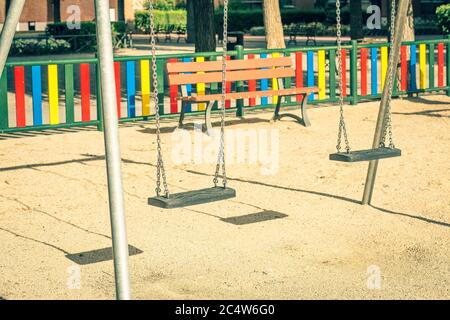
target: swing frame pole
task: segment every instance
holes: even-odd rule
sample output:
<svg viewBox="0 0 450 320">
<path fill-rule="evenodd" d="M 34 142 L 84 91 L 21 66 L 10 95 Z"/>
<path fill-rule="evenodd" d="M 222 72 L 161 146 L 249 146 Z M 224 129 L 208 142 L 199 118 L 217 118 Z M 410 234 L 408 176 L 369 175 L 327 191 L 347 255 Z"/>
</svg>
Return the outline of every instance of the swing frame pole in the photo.
<svg viewBox="0 0 450 320">
<path fill-rule="evenodd" d="M 112 36 L 109 0 L 95 0 L 96 29 L 97 33 L 98 63 L 100 72 L 101 88 L 101 93 L 103 101 L 103 108 L 104 136 L 106 160 L 111 227 L 116 289 L 116 298 L 120 300 L 127 300 L 131 299 L 131 295 L 128 265 L 128 258 L 129 254 L 125 220 L 124 200 L 121 167 L 121 157 L 118 125 L 117 104 L 115 92 L 114 59 L 113 55 Z"/>
<path fill-rule="evenodd" d="M 1 77 L 5 68 L 6 63 L 9 53 L 15 34 L 23 9 L 26 0 L 12 0 L 7 13 L 6 14 L 4 25 L 1 33 L 0 40 L 0 77 Z"/>
<path fill-rule="evenodd" d="M 379 147 L 381 141 L 383 129 L 385 125 L 390 88 L 389 84 L 393 87 L 398 70 L 397 66 L 399 62 L 399 53 L 403 35 L 404 26 L 406 22 L 407 13 L 410 0 L 399 0 L 396 17 L 395 28 L 395 34 L 392 46 L 392 51 L 389 56 L 389 64 L 388 68 L 393 65 L 393 72 L 386 74 L 385 85 L 383 89 L 374 137 L 372 148 L 374 149 Z M 362 202 L 363 205 L 370 205 L 372 198 L 378 166 L 378 160 L 373 160 L 369 162 Z"/>
</svg>

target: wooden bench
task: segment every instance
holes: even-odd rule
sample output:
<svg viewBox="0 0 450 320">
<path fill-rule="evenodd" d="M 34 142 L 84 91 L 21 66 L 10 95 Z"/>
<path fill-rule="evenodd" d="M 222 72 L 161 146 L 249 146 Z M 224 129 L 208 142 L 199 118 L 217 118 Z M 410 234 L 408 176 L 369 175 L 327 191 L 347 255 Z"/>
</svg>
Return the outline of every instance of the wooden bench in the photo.
<svg viewBox="0 0 450 320">
<path fill-rule="evenodd" d="M 284 117 L 292 117 L 300 123 L 307 127 L 311 125 L 307 115 L 307 95 L 318 92 L 318 87 L 309 87 L 284 89 L 284 78 L 295 77 L 295 71 L 292 67 L 292 61 L 290 57 L 279 57 L 275 58 L 242 60 L 233 60 L 227 61 L 227 69 L 226 80 L 227 82 L 269 79 L 277 78 L 279 90 L 250 91 L 227 93 L 225 97 L 226 100 L 232 100 L 261 97 L 278 96 L 278 100 L 275 109 L 272 121 L 276 121 Z M 181 86 L 181 95 L 177 99 L 182 101 L 182 105 L 179 122 L 179 126 L 183 127 L 186 105 L 189 103 L 208 103 L 205 113 L 205 122 L 207 133 L 212 128 L 211 121 L 211 111 L 216 101 L 221 101 L 221 93 L 188 96 L 186 88 L 186 85 L 193 85 L 201 83 L 222 83 L 222 61 L 209 61 L 207 62 L 172 62 L 167 64 L 168 80 L 170 86 Z M 290 113 L 280 114 L 281 101 L 284 96 L 300 95 L 302 97 L 301 108 L 301 117 Z"/>
</svg>

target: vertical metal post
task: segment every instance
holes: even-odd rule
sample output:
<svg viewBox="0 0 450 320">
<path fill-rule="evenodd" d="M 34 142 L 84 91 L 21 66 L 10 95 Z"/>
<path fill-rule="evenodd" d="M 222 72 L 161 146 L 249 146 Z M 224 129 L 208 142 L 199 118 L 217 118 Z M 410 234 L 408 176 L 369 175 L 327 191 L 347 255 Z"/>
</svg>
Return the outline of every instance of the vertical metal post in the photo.
<svg viewBox="0 0 450 320">
<path fill-rule="evenodd" d="M 25 2 L 25 0 L 13 0 L 9 8 L 2 31 L 0 38 L 0 78 L 3 72 L 16 30 L 18 24 L 22 13 Z"/>
<path fill-rule="evenodd" d="M 399 54 L 401 43 L 403 36 L 403 28 L 406 22 L 406 17 L 409 1 L 407 0 L 399 0 L 398 4 L 396 21 L 395 24 L 395 37 L 394 35 L 392 50 L 389 56 L 389 67 L 393 66 L 393 72 L 386 75 L 385 83 L 392 86 L 397 73 L 397 67 L 399 60 Z M 386 116 L 388 96 L 390 90 L 389 85 L 385 85 L 383 90 L 373 142 L 373 148 L 378 148 L 380 143 Z M 370 204 L 373 192 L 376 176 L 378 164 L 378 160 L 371 160 L 369 163 L 362 203 L 363 205 Z"/>
<path fill-rule="evenodd" d="M 104 134 L 107 169 L 110 213 L 115 272 L 116 290 L 116 297 L 121 300 L 126 300 L 130 299 L 130 289 L 128 267 L 128 245 L 126 231 L 121 166 L 121 157 L 119 139 L 117 110 L 113 58 L 112 35 L 111 29 L 109 0 L 96 0 L 95 3 L 97 38 L 97 42 L 99 61 L 101 85 L 101 91 L 103 103 Z"/>
</svg>

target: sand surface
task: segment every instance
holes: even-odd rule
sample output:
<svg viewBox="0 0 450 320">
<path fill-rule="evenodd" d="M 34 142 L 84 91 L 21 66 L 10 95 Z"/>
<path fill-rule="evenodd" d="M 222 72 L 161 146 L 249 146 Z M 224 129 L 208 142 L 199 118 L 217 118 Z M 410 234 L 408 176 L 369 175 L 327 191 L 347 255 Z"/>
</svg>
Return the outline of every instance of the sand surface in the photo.
<svg viewBox="0 0 450 320">
<path fill-rule="evenodd" d="M 256 163 L 228 161 L 229 185 L 238 191 L 235 199 L 169 211 L 148 206 L 146 199 L 154 194 L 155 174 L 155 142 L 153 122 L 124 125 L 120 128 L 128 236 L 130 245 L 142 252 L 129 257 L 133 297 L 139 299 L 277 299 L 332 298 L 357 299 L 450 298 L 450 97 L 430 96 L 407 100 L 394 100 L 395 145 L 402 149 L 403 157 L 381 161 L 372 206 L 360 206 L 367 163 L 347 164 L 328 161 L 328 154 L 335 150 L 338 107 L 312 108 L 309 113 L 313 127 L 306 128 L 290 120 L 269 124 L 270 112 L 247 114 L 244 122 L 228 116 L 230 132 L 274 132 L 279 135 L 279 169 L 269 172 Z M 68 259 L 67 255 L 111 247 L 103 135 L 92 128 L 9 135 L 1 135 L 0 171 L 0 298 L 8 299 L 114 299 L 113 261 L 91 262 L 108 258 L 103 252 L 83 255 L 85 264 L 80 265 Z M 171 156 L 174 145 L 172 134 L 176 121 L 164 123 L 164 148 L 170 189 L 175 192 L 211 186 L 214 165 L 206 163 L 175 164 Z M 377 111 L 378 101 L 346 107 L 350 139 L 354 149 L 371 146 Z"/>
</svg>

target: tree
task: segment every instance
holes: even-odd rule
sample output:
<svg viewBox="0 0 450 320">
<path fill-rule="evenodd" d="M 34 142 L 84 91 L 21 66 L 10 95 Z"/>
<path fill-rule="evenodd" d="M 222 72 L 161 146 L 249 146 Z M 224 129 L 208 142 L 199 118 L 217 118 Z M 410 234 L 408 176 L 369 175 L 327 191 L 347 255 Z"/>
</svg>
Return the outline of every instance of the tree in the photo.
<svg viewBox="0 0 450 320">
<path fill-rule="evenodd" d="M 60 0 L 53 0 L 53 14 L 54 22 L 61 22 L 61 7 Z"/>
<path fill-rule="evenodd" d="M 121 21 L 125 21 L 125 0 L 118 0 L 118 20 Z"/>
<path fill-rule="evenodd" d="M 195 52 L 208 52 L 216 50 L 216 44 L 214 22 L 214 9 L 213 0 L 190 0 L 193 1 L 194 7 L 195 34 Z"/>
<path fill-rule="evenodd" d="M 279 4 L 279 0 L 264 0 L 264 21 L 266 37 L 267 49 L 279 48 L 285 48 L 285 44 Z"/>
<path fill-rule="evenodd" d="M 362 5 L 361 0 L 350 0 L 350 35 L 352 40 L 361 40 L 363 37 L 363 31 L 362 10 Z"/>
<path fill-rule="evenodd" d="M 186 4 L 187 16 L 187 24 L 186 28 L 187 36 L 186 41 L 189 43 L 195 43 L 195 27 L 194 6 L 194 1 L 192 0 L 188 0 Z"/>
</svg>

